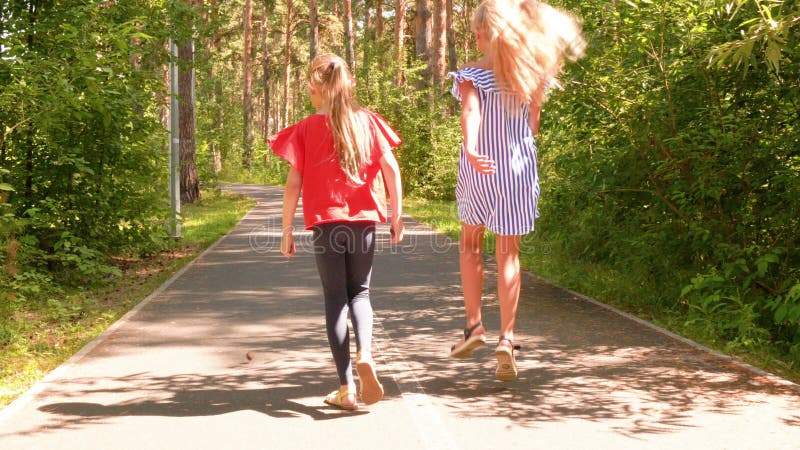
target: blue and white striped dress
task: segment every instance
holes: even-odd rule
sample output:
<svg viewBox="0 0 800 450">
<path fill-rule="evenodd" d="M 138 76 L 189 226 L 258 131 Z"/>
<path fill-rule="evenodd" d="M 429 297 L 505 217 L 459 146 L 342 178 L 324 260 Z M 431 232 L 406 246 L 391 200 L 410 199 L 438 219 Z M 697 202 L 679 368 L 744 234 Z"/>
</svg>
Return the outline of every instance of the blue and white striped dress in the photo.
<svg viewBox="0 0 800 450">
<path fill-rule="evenodd" d="M 455 80 L 451 92 L 458 100 L 462 99 L 459 83 L 470 80 L 477 90 L 479 96 L 481 119 L 476 151 L 487 156 L 496 162 L 497 170 L 493 175 L 480 174 L 472 166 L 467 159 L 463 143 L 460 157 L 456 195 L 460 221 L 472 225 L 484 224 L 488 230 L 499 235 L 523 235 L 533 231 L 535 220 L 539 215 L 537 206 L 540 192 L 537 165 L 535 139 L 528 123 L 529 111 L 527 105 L 521 105 L 521 111 L 508 113 L 503 105 L 515 94 L 499 89 L 493 71 L 479 68 L 465 68 L 447 75 Z"/>
</svg>

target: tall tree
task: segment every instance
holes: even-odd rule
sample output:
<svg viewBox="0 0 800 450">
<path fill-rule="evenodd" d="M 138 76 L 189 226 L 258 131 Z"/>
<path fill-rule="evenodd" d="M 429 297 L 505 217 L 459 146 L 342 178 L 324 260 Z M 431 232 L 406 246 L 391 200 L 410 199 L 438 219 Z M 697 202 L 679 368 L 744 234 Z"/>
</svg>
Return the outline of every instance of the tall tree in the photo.
<svg viewBox="0 0 800 450">
<path fill-rule="evenodd" d="M 362 67 L 367 68 L 364 72 L 363 78 L 366 85 L 370 85 L 372 77 L 372 72 L 368 69 L 372 63 L 372 57 L 375 53 L 375 50 L 379 44 L 375 41 L 376 33 L 374 27 L 375 22 L 372 16 L 372 5 L 378 1 L 374 0 L 364 0 L 363 7 L 364 18 L 363 23 L 363 29 L 361 39 L 362 47 L 363 45 Z M 368 45 L 373 42 L 375 44 Z"/>
<path fill-rule="evenodd" d="M 430 54 L 431 42 L 431 36 L 432 30 L 431 17 L 430 0 L 416 0 L 415 31 L 415 46 L 417 58 L 428 63 Z"/>
<path fill-rule="evenodd" d="M 458 57 L 456 47 L 456 40 L 454 22 L 454 4 L 453 0 L 446 0 L 446 31 L 448 70 L 453 71 L 457 70 L 458 62 Z"/>
<path fill-rule="evenodd" d="M 312 60 L 316 57 L 319 43 L 318 44 L 319 25 L 317 0 L 309 0 L 309 24 L 310 28 L 309 33 L 309 59 Z"/>
<path fill-rule="evenodd" d="M 274 10 L 274 0 L 264 0 L 263 3 L 262 42 L 262 74 L 263 96 L 264 112 L 263 135 L 267 137 L 270 133 L 270 113 L 271 108 L 270 83 L 270 62 L 269 45 L 268 45 L 270 29 L 269 25 L 272 14 Z"/>
<path fill-rule="evenodd" d="M 26 151 L 25 160 L 26 176 L 24 196 L 26 207 L 32 206 L 33 190 L 34 148 L 34 135 L 35 133 L 34 126 L 31 122 L 25 129 L 25 145 Z M 37 17 L 39 9 L 39 2 L 32 1 L 28 4 L 27 13 L 28 11 L 29 26 L 27 30 L 26 42 L 28 51 L 34 54 L 35 36 L 35 32 L 37 25 Z"/>
<path fill-rule="evenodd" d="M 466 60 L 470 54 L 470 49 L 474 40 L 471 31 L 471 20 L 473 8 L 473 0 L 466 0 L 463 6 L 462 27 L 466 35 L 462 42 L 462 46 L 465 57 Z"/>
<path fill-rule="evenodd" d="M 363 0 L 363 15 L 364 19 L 363 24 L 363 29 L 362 38 L 367 39 L 369 34 L 369 30 L 372 30 L 374 25 L 373 22 L 372 9 L 372 5 L 376 0 Z"/>
<path fill-rule="evenodd" d="M 404 54 L 404 48 L 403 44 L 405 39 L 406 17 L 406 0 L 395 0 L 395 23 L 394 38 L 395 58 L 397 69 L 395 83 L 400 86 L 403 82 L 404 76 L 403 70 Z"/>
<path fill-rule="evenodd" d="M 5 122 L 5 113 L 4 115 L 0 109 L 0 169 L 4 169 L 6 165 L 6 152 L 5 141 L 7 133 L 7 128 Z M 0 5 L 4 6 L 0 10 L 0 61 L 5 61 L 5 55 L 4 57 L 5 50 L 4 40 L 5 34 L 5 22 L 10 19 L 6 17 L 7 14 L 5 0 Z M 6 85 L 10 80 L 4 69 L 0 74 L 0 84 Z M 0 183 L 5 182 L 5 172 L 0 170 Z M 3 201 L 2 192 L 0 192 L 0 204 Z"/>
<path fill-rule="evenodd" d="M 284 55 L 283 90 L 283 101 L 281 107 L 281 128 L 284 128 L 289 122 L 289 104 L 290 94 L 289 90 L 291 81 L 292 59 L 292 39 L 295 28 L 295 16 L 296 14 L 293 0 L 286 0 L 286 16 L 284 36 L 285 40 Z"/>
<path fill-rule="evenodd" d="M 352 0 L 344 0 L 344 14 L 345 36 L 345 45 L 346 61 L 351 71 L 355 71 L 354 39 L 353 27 Z"/>
<path fill-rule="evenodd" d="M 179 62 L 178 77 L 179 112 L 179 131 L 180 187 L 181 203 L 193 203 L 201 199 L 196 163 L 195 136 L 194 80 L 194 42 L 190 39 L 182 42 L 178 45 L 178 58 Z"/>
<path fill-rule="evenodd" d="M 253 160 L 253 143 L 252 120 L 252 85 L 253 81 L 252 64 L 252 0 L 245 0 L 243 16 L 243 27 L 244 43 L 242 52 L 243 68 L 243 80 L 242 115 L 243 119 L 242 128 L 242 160 L 243 166 L 247 169 L 251 168 Z"/>
<path fill-rule="evenodd" d="M 224 127 L 223 114 L 223 109 L 219 107 L 219 98 L 222 97 L 222 81 L 215 76 L 215 68 L 214 64 L 206 64 L 207 68 L 206 81 L 212 84 L 210 91 L 211 100 L 210 104 L 216 111 L 212 115 L 212 137 L 209 142 L 209 150 L 211 154 L 212 162 L 212 169 L 216 175 L 222 170 L 222 157 L 219 144 L 219 136 Z M 220 0 L 211 0 L 209 3 L 209 8 L 204 8 L 203 13 L 204 25 L 210 29 L 219 19 L 219 6 Z M 206 40 L 206 58 L 210 58 L 220 49 L 220 45 L 222 38 L 222 33 L 217 30 L 215 30 L 210 38 Z"/>
<path fill-rule="evenodd" d="M 422 76 L 416 85 L 419 90 L 423 90 L 431 85 L 430 78 L 432 74 L 431 63 L 432 28 L 431 17 L 430 0 L 416 0 L 415 35 L 415 43 L 416 55 L 419 60 L 426 63 L 426 68 L 422 71 Z"/>
<path fill-rule="evenodd" d="M 447 41 L 447 33 L 446 29 L 447 21 L 447 11 L 445 7 L 445 0 L 434 0 L 433 40 L 432 40 L 431 63 L 431 68 L 433 75 L 434 85 L 438 91 L 442 88 L 445 74 L 445 52 Z"/>
<path fill-rule="evenodd" d="M 376 0 L 376 23 L 375 25 L 376 37 L 379 41 L 382 39 L 384 30 L 383 5 L 383 0 Z"/>
<path fill-rule="evenodd" d="M 195 64 L 194 57 L 194 41 L 193 34 L 194 12 L 183 15 L 185 29 L 181 38 L 178 42 L 178 57 L 179 135 L 180 185 L 180 195 L 182 203 L 193 203 L 201 199 L 196 163 L 195 128 L 194 68 Z M 202 7 L 202 0 L 190 0 L 186 2 L 193 7 Z"/>
</svg>

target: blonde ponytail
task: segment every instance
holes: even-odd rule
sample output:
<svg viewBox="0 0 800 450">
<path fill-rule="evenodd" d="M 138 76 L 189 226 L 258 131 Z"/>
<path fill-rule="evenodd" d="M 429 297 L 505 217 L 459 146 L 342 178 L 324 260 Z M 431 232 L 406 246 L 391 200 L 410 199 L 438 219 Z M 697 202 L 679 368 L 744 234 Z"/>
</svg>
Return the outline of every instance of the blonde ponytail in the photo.
<svg viewBox="0 0 800 450">
<path fill-rule="evenodd" d="M 473 30 L 482 33 L 489 45 L 494 57 L 494 71 L 498 82 L 516 95 L 522 102 L 542 104 L 546 99 L 546 93 L 548 86 L 555 85 L 565 59 L 576 60 L 582 56 L 586 44 L 581 35 L 580 22 L 573 16 L 540 1 L 532 0 L 485 0 L 474 11 L 472 19 Z"/>
<path fill-rule="evenodd" d="M 366 116 L 362 113 L 353 95 L 355 84 L 354 80 L 345 63 L 340 57 L 330 54 L 325 54 L 316 57 L 311 64 L 308 75 L 309 83 L 318 90 L 329 109 L 329 123 L 339 164 L 351 183 L 358 185 L 363 185 L 362 170 L 368 158 L 371 145 Z"/>
</svg>

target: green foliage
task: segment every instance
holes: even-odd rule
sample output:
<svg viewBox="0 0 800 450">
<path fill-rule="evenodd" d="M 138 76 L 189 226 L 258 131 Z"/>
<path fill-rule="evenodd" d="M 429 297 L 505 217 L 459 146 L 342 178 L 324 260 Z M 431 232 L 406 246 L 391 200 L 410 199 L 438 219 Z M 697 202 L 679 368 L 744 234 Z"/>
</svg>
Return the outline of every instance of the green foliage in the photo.
<svg viewBox="0 0 800 450">
<path fill-rule="evenodd" d="M 7 248 L 10 242 L 12 236 L 19 226 L 19 222 L 15 215 L 12 205 L 7 202 L 8 197 L 16 190 L 9 183 L 0 183 L 0 249 Z M 4 179 L 6 175 L 11 172 L 6 169 L 0 168 L 0 180 Z M 0 262 L 7 262 L 7 257 L 6 252 L 0 250 Z"/>
<path fill-rule="evenodd" d="M 745 73 L 750 66 L 763 66 L 779 77 L 782 61 L 791 60 L 797 53 L 797 30 L 800 25 L 800 5 L 796 1 L 770 0 L 738 0 L 725 5 L 725 16 L 731 21 L 740 21 L 738 26 L 742 31 L 742 39 L 723 43 L 712 49 L 710 62 L 718 68 L 725 69 L 731 62 L 738 68 L 744 64 Z M 740 12 L 751 16 L 743 21 L 738 17 Z M 757 15 L 752 14 L 753 7 Z"/>
<path fill-rule="evenodd" d="M 29 270 L 15 276 L 10 284 L 12 291 L 17 296 L 20 301 L 35 300 L 50 295 L 59 295 L 64 292 L 63 288 L 53 283 L 52 275 L 42 272 Z"/>
<path fill-rule="evenodd" d="M 223 165 L 222 173 L 218 174 L 218 178 L 227 181 L 241 183 L 275 185 L 284 185 L 290 167 L 284 160 L 274 155 L 267 145 L 265 140 L 257 140 L 254 146 L 254 152 L 255 158 L 252 166 L 248 169 L 243 167 L 240 160 L 231 161 Z"/>
<path fill-rule="evenodd" d="M 686 0 L 677 2 L 627 2 L 596 9 L 592 4 L 571 2 L 583 19 L 590 44 L 586 58 L 570 68 L 565 77 L 566 91 L 554 93 L 544 110 L 540 145 L 543 182 L 542 217 L 538 229 L 577 260 L 606 264 L 635 274 L 655 292 L 651 305 L 686 315 L 688 324 L 707 329 L 709 336 L 733 346 L 751 347 L 768 340 L 794 345 L 800 338 L 800 331 L 792 320 L 796 299 L 788 294 L 800 278 L 797 228 L 800 197 L 798 122 L 800 66 L 797 57 L 796 16 L 796 4 L 756 1 L 725 3 Z M 780 53 L 767 41 L 780 42 Z M 763 45 L 741 44 L 749 40 Z M 765 70 L 747 70 L 760 65 Z"/>
<path fill-rule="evenodd" d="M 1 13 L 3 45 L 0 49 L 0 172 L 0 295 L 3 333 L 16 328 L 11 318 L 14 311 L 38 305 L 53 309 L 59 317 L 65 289 L 102 283 L 120 274 L 109 262 L 107 254 L 150 254 L 166 247 L 163 219 L 166 215 L 166 134 L 160 124 L 163 86 L 161 67 L 167 61 L 163 44 L 166 39 L 168 11 L 160 1 L 134 0 L 105 5 L 93 1 L 45 2 L 29 9 L 28 2 L 5 2 Z"/>
<path fill-rule="evenodd" d="M 188 206 L 183 210 L 185 240 L 180 242 L 172 241 L 172 251 L 152 258 L 125 257 L 122 267 L 127 268 L 108 285 L 86 284 L 79 286 L 68 286 L 57 281 L 66 272 L 76 276 L 87 269 L 77 265 L 86 258 L 75 248 L 84 245 L 74 236 L 68 235 L 63 237 L 60 251 L 80 256 L 80 261 L 69 265 L 62 270 L 29 269 L 9 278 L 9 283 L 0 285 L 0 407 L 4 406 L 27 389 L 44 374 L 71 356 L 76 351 L 108 327 L 115 320 L 150 293 L 169 276 L 229 230 L 254 203 L 250 199 L 203 190 L 202 202 Z M 26 246 L 37 248 L 31 237 L 22 237 Z M 91 276 L 94 269 L 88 267 Z"/>
<path fill-rule="evenodd" d="M 685 287 L 681 294 L 688 306 L 687 323 L 703 330 L 708 340 L 726 342 L 729 349 L 738 346 L 751 347 L 762 343 L 770 336 L 762 321 L 763 296 L 760 299 L 754 284 L 754 275 L 749 269 L 747 262 L 741 258 L 731 263 L 724 265 L 721 270 L 713 267 L 708 273 L 693 277 L 690 284 Z"/>
<path fill-rule="evenodd" d="M 799 2 L 771 0 L 706 0 L 595 2 L 564 0 L 558 3 L 582 16 L 590 45 L 585 58 L 566 69 L 564 90 L 554 92 L 544 109 L 538 145 L 543 192 L 536 236 L 523 242 L 526 261 L 550 261 L 582 273 L 611 297 L 637 297 L 627 301 L 638 308 L 680 316 L 682 324 L 729 348 L 750 350 L 770 341 L 800 362 L 800 139 Z M 197 160 L 200 179 L 211 185 L 220 179 L 276 184 L 284 181 L 287 165 L 268 150 L 263 137 L 309 113 L 302 79 L 308 58 L 306 4 L 296 4 L 288 99 L 282 99 L 286 3 L 268 1 L 256 9 L 268 19 L 265 51 L 256 38 L 253 49 L 255 78 L 253 98 L 273 102 L 266 120 L 257 114 L 253 165 L 242 163 L 242 56 L 240 2 L 206 4 L 208 15 L 184 1 L 133 0 L 106 5 L 83 0 L 71 2 L 41 2 L 34 12 L 26 2 L 4 2 L 0 14 L 0 134 L 0 342 L 16 342 L 23 333 L 12 317 L 26 304 L 40 305 L 53 317 L 69 321 L 81 300 L 63 294 L 78 285 L 98 283 L 116 275 L 104 255 L 111 251 L 132 255 L 153 254 L 171 246 L 163 225 L 166 214 L 166 134 L 160 125 L 166 38 L 197 37 Z M 414 53 L 413 33 L 408 33 L 401 68 L 395 61 L 391 32 L 378 39 L 356 19 L 358 99 L 385 117 L 404 141 L 398 152 L 406 193 L 430 199 L 453 199 L 461 137 L 456 105 L 444 85 L 432 87 Z M 322 11 L 320 18 L 320 50 L 343 54 L 341 19 Z M 467 41 L 465 16 L 455 30 L 460 46 Z M 286 119 L 275 113 L 290 104 Z"/>
<path fill-rule="evenodd" d="M 396 72 L 380 70 L 386 62 L 376 57 L 363 64 L 359 72 L 358 97 L 363 104 L 381 114 L 400 135 L 402 143 L 397 152 L 405 190 L 410 194 L 429 199 L 453 199 L 457 174 L 457 164 L 461 140 L 460 128 L 456 126 L 458 118 L 450 114 L 452 100 L 437 93 L 432 108 L 429 90 L 413 90 L 408 85 L 419 84 L 424 66 L 419 65 L 405 69 L 407 83 L 397 85 L 395 81 Z M 382 43 L 364 43 L 367 52 L 378 52 Z"/>
<path fill-rule="evenodd" d="M 11 80 L 0 104 L 5 123 L 16 125 L 5 141 L 7 156 L 3 164 L 11 170 L 7 182 L 16 190 L 9 200 L 18 216 L 31 215 L 25 231 L 35 236 L 46 252 L 52 253 L 64 231 L 101 250 L 130 244 L 153 228 L 152 218 L 158 216 L 163 201 L 158 189 L 164 186 L 158 174 L 164 162 L 162 149 L 165 136 L 159 124 L 158 103 L 151 93 L 159 91 L 159 75 L 154 65 L 163 59 L 163 51 L 154 36 L 158 35 L 166 16 L 150 2 L 132 1 L 119 8 L 98 8 L 95 2 L 43 5 L 33 13 L 21 11 L 9 18 L 20 22 L 10 27 L 8 52 L 4 61 L 5 76 Z"/>
</svg>

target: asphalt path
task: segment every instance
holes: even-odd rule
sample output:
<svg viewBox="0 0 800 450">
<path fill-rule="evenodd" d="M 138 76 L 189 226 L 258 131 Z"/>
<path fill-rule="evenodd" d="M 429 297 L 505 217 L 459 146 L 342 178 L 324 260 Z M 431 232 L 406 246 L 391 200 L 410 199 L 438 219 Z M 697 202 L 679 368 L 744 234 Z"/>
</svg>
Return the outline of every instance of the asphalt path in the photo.
<svg viewBox="0 0 800 450">
<path fill-rule="evenodd" d="M 374 351 L 386 395 L 382 402 L 348 413 L 323 404 L 322 397 L 339 385 L 326 340 L 320 288 L 307 231 L 297 231 L 298 254 L 289 262 L 279 254 L 282 188 L 231 184 L 227 189 L 254 197 L 258 202 L 236 228 L 178 273 L 108 330 L 0 413 L 0 449 L 628 449 L 800 449 L 800 389 L 794 384 L 736 362 L 585 297 L 557 287 L 525 272 L 517 323 L 520 377 L 514 382 L 495 381 L 493 347 L 499 325 L 492 259 L 487 259 L 484 319 L 491 343 L 468 360 L 448 359 L 448 348 L 463 328 L 463 309 L 459 285 L 457 244 L 408 218 L 406 241 L 392 246 L 385 224 L 379 227 L 371 297 L 375 311 Z"/>
</svg>

